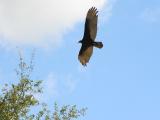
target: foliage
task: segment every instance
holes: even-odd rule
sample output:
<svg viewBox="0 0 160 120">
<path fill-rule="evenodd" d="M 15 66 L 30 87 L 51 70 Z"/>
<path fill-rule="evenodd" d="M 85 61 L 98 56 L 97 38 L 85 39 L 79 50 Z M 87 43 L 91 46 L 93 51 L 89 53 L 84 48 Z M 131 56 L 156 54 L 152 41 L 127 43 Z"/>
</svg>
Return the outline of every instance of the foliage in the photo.
<svg viewBox="0 0 160 120">
<path fill-rule="evenodd" d="M 21 54 L 19 54 L 20 61 L 18 67 L 18 69 L 16 69 L 17 77 L 18 75 L 19 80 L 18 84 L 13 84 L 9 86 L 8 84 L 4 84 L 6 85 L 1 89 L 0 100 L 0 120 L 69 120 L 80 117 L 85 115 L 86 108 L 83 108 L 79 110 L 77 109 L 76 105 L 70 106 L 72 105 L 65 105 L 63 106 L 59 109 L 58 105 L 55 102 L 54 111 L 51 112 L 47 107 L 47 104 L 43 103 L 42 104 L 33 96 L 36 94 L 42 94 L 42 89 L 41 85 L 42 81 L 41 80 L 35 81 L 37 80 L 32 80 L 31 81 L 30 76 L 33 70 L 33 62 L 34 54 L 32 54 L 32 58 L 30 64 L 31 65 L 27 65 L 24 60 Z M 34 106 L 41 106 L 41 108 L 37 113 L 31 112 Z"/>
</svg>

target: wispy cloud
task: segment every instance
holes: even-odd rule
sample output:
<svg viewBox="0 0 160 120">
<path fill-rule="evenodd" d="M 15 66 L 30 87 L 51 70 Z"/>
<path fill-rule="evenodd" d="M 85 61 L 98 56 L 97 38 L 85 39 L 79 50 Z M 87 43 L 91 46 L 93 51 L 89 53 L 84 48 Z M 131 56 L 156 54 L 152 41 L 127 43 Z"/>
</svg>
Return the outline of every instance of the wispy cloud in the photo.
<svg viewBox="0 0 160 120">
<path fill-rule="evenodd" d="M 48 77 L 44 78 L 42 86 L 43 86 L 43 94 L 39 94 L 35 95 L 37 99 L 38 98 L 41 102 L 46 102 L 51 100 L 55 100 L 56 99 L 61 98 L 66 95 L 72 94 L 76 88 L 77 82 L 74 78 L 72 74 L 59 75 L 55 74 L 52 72 L 51 72 L 46 76 Z"/>
<path fill-rule="evenodd" d="M 155 23 L 160 21 L 160 8 L 156 8 L 152 9 L 151 8 L 147 8 L 141 13 L 140 17 L 144 20 L 151 23 Z"/>
<path fill-rule="evenodd" d="M 74 90 L 76 89 L 77 82 L 70 73 L 66 78 L 64 85 L 65 85 L 67 90 L 71 93 L 75 91 Z"/>
<path fill-rule="evenodd" d="M 99 15 L 100 18 L 99 19 L 101 20 L 101 24 L 106 24 L 106 23 L 109 19 L 112 14 L 112 10 L 117 1 L 118 0 L 108 0 L 108 3 L 104 5 L 106 6 L 103 7 L 103 9 L 100 13 L 100 17 Z"/>
<path fill-rule="evenodd" d="M 0 44 L 5 45 L 9 43 L 10 44 L 23 44 L 41 46 L 45 47 L 50 45 L 55 46 L 60 42 L 60 40 L 64 33 L 68 32 L 68 30 L 72 29 L 75 24 L 85 18 L 86 12 L 91 6 L 95 6 L 99 8 L 99 9 L 103 7 L 105 5 L 107 5 L 109 0 L 55 0 L 11 0 L 13 1 L 7 0 L 1 0 L 0 3 Z"/>
<path fill-rule="evenodd" d="M 35 97 L 37 98 L 42 102 L 46 102 L 52 100 L 58 96 L 59 94 L 58 88 L 58 84 L 56 76 L 52 73 L 49 73 L 47 77 L 45 78 L 44 79 L 42 84 L 43 88 L 43 93 L 41 94 L 36 94 Z"/>
<path fill-rule="evenodd" d="M 3 76 L 1 68 L 0 69 L 0 82 L 1 86 L 3 82 Z"/>
<path fill-rule="evenodd" d="M 46 79 L 45 78 L 43 85 L 44 83 L 45 88 L 44 86 L 44 92 L 52 96 L 57 96 L 58 94 L 58 82 L 56 77 L 53 73 L 49 73 L 49 74 Z"/>
</svg>

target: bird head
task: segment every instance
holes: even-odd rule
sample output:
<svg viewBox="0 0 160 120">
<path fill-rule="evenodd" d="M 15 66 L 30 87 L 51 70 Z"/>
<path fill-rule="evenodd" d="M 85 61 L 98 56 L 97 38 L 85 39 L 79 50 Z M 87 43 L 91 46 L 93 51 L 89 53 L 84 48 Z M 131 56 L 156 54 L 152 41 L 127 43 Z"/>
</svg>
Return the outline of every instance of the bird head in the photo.
<svg viewBox="0 0 160 120">
<path fill-rule="evenodd" d="M 81 40 L 79 41 L 78 42 L 78 43 L 82 43 L 82 40 Z"/>
</svg>

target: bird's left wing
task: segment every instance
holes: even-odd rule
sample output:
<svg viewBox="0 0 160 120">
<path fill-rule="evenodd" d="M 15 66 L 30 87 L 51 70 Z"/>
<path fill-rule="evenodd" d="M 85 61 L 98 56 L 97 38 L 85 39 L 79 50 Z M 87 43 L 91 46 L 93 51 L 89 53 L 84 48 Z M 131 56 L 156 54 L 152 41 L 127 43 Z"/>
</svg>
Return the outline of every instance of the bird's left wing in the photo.
<svg viewBox="0 0 160 120">
<path fill-rule="evenodd" d="M 91 55 L 92 57 L 93 50 L 93 46 L 91 46 L 87 48 L 86 48 L 83 46 L 82 45 L 80 52 L 78 56 L 78 58 L 82 65 L 86 66 L 86 63 L 88 63 L 90 59 Z"/>
</svg>

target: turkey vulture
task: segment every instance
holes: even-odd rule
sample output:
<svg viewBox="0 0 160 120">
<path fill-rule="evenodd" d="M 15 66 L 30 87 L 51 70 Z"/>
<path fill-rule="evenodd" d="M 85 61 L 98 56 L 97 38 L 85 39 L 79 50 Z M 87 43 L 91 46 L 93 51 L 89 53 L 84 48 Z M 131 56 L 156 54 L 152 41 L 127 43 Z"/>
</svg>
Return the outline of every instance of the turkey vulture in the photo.
<svg viewBox="0 0 160 120">
<path fill-rule="evenodd" d="M 97 25 L 98 17 L 97 12 L 98 14 L 97 8 L 93 7 L 89 9 L 87 13 L 85 24 L 84 34 L 83 39 L 78 42 L 82 44 L 81 48 L 79 52 L 78 58 L 82 65 L 85 66 L 86 66 L 86 63 L 88 63 L 91 56 L 93 52 L 93 47 L 102 48 L 103 46 L 102 42 L 96 42 L 95 40 L 97 32 Z"/>
</svg>

